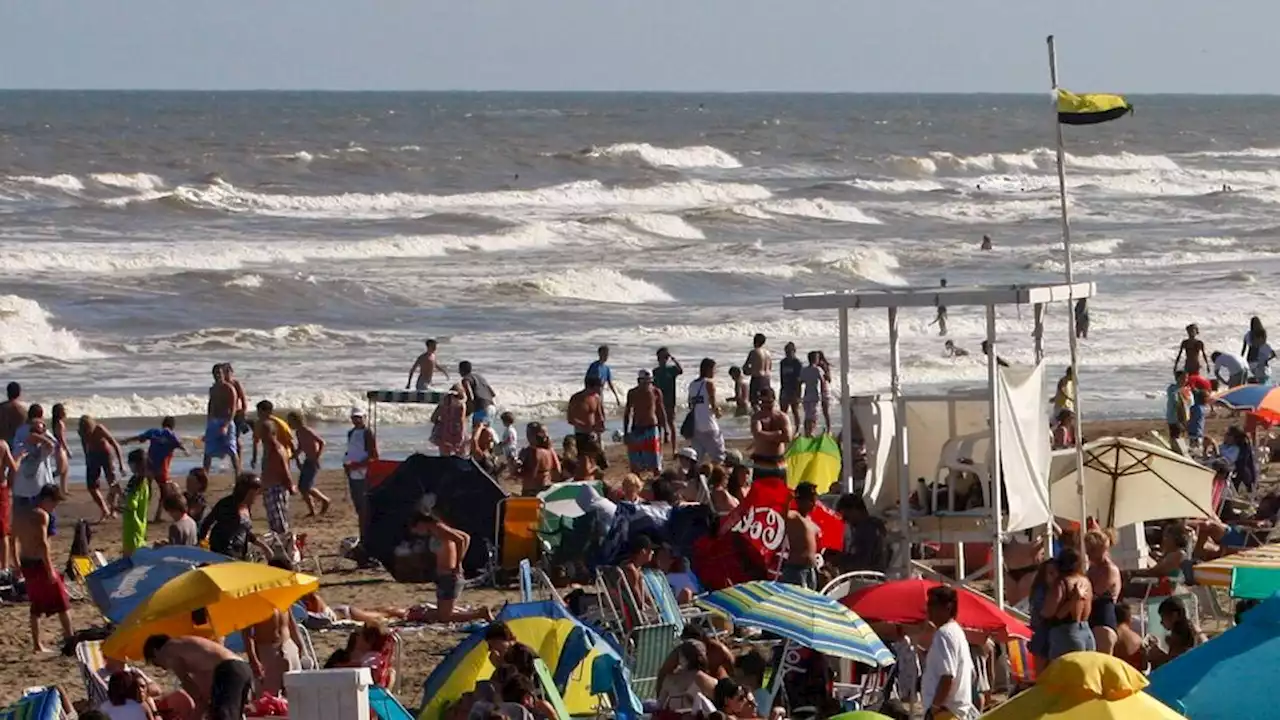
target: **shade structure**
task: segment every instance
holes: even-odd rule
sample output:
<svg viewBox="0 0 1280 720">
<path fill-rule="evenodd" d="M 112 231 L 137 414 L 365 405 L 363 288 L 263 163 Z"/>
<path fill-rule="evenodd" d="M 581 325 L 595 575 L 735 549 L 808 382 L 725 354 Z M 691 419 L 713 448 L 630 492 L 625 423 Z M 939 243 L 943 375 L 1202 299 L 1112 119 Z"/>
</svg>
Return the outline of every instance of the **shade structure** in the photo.
<svg viewBox="0 0 1280 720">
<path fill-rule="evenodd" d="M 1230 718 L 1270 718 L 1278 716 L 1275 693 L 1275 670 L 1280 664 L 1280 595 L 1274 595 L 1244 614 L 1238 626 L 1176 658 L 1153 672 L 1148 692 L 1193 720 L 1214 720 Z"/>
<path fill-rule="evenodd" d="M 1269 423 L 1280 422 L 1280 388 L 1265 384 L 1248 384 L 1226 390 L 1214 397 L 1214 402 L 1236 410 L 1248 411 L 1256 415 L 1261 419 Z"/>
<path fill-rule="evenodd" d="M 105 617 L 115 623 L 122 623 L 133 610 L 167 582 L 198 566 L 229 562 L 230 558 L 198 547 L 186 546 L 162 546 L 154 548 L 140 548 L 129 557 L 117 560 L 89 574 L 85 580 L 93 601 Z"/>
<path fill-rule="evenodd" d="M 1261 570 L 1280 575 L 1280 543 L 1253 548 L 1195 565 L 1193 569 L 1193 574 L 1196 584 L 1231 588 L 1234 570 L 1238 568 Z"/>
<path fill-rule="evenodd" d="M 798 436 L 790 445 L 786 453 L 788 486 L 794 488 L 805 481 L 811 483 L 824 491 L 839 479 L 841 464 L 841 450 L 839 444 L 833 436 L 825 434 L 813 437 Z"/>
<path fill-rule="evenodd" d="M 148 637 L 155 634 L 176 636 L 189 635 L 218 639 L 267 619 L 277 610 L 286 610 L 305 595 L 318 589 L 318 580 L 311 576 L 254 563 L 230 562 L 193 569 L 169 581 L 136 608 L 104 643 L 103 651 L 106 656 L 122 660 L 142 660 L 142 647 Z"/>
<path fill-rule="evenodd" d="M 876 584 L 857 589 L 839 601 L 865 620 L 897 624 L 919 624 L 927 621 L 926 607 L 929 590 L 942 586 L 941 582 L 923 579 L 907 579 Z M 959 608 L 956 620 L 965 629 L 991 633 L 1004 637 L 1031 638 L 1031 632 L 1029 627 L 1003 611 L 993 602 L 978 594 L 961 587 L 956 587 Z"/>
<path fill-rule="evenodd" d="M 1174 518 L 1212 518 L 1212 484 L 1214 472 L 1196 462 L 1161 447 L 1129 438 L 1108 437 L 1088 443 L 1083 447 L 1085 476 L 1084 483 L 1086 512 L 1105 527 L 1121 527 L 1140 522 Z M 1075 450 L 1056 452 L 1051 463 L 1050 480 L 1052 507 L 1056 516 L 1083 523 L 1077 492 Z"/>
<path fill-rule="evenodd" d="M 1016 696 L 983 716 L 992 720 L 1140 720 L 1157 719 L 1180 720 L 1182 716 L 1144 691 L 1147 681 L 1140 672 L 1123 661 L 1108 655 L 1094 652 L 1075 652 L 1061 656 L 1047 667 L 1033 688 Z"/>
<path fill-rule="evenodd" d="M 771 581 L 755 581 L 737 585 L 712 593 L 697 600 L 698 604 L 728 617 L 734 624 L 762 629 L 829 656 L 840 657 L 875 666 L 892 665 L 894 655 L 858 615 L 833 599 L 798 586 Z"/>
</svg>

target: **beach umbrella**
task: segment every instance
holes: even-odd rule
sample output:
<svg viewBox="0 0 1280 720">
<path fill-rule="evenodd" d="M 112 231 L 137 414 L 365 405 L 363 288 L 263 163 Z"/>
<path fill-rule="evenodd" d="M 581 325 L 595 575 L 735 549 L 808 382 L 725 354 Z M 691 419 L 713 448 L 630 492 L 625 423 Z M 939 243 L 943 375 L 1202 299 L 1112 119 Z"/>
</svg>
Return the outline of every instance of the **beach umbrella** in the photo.
<svg viewBox="0 0 1280 720">
<path fill-rule="evenodd" d="M 542 501 L 544 515 L 558 518 L 573 519 L 580 517 L 593 510 L 600 509 L 610 518 L 616 510 L 616 505 L 604 497 L 603 483 L 596 481 L 572 481 L 554 484 L 537 495 L 538 499 Z"/>
<path fill-rule="evenodd" d="M 829 656 L 839 657 L 874 666 L 885 666 L 893 663 L 895 657 L 861 617 L 834 599 L 798 586 L 771 581 L 753 581 L 723 589 L 697 599 L 699 605 L 726 616 L 737 626 L 759 628 Z"/>
<path fill-rule="evenodd" d="M 1263 718 L 1276 716 L 1274 691 L 1275 669 L 1280 663 L 1280 595 L 1274 595 L 1242 615 L 1241 624 L 1178 657 L 1152 672 L 1149 693 L 1193 720 L 1213 720 L 1229 718 Z"/>
<path fill-rule="evenodd" d="M 927 622 L 926 604 L 928 591 L 944 584 L 937 581 L 922 579 L 909 579 L 881 583 L 859 588 L 839 601 L 866 621 L 908 625 Z M 958 606 L 957 622 L 965 629 L 997 634 L 1001 637 L 1031 638 L 1030 628 L 999 608 L 993 601 L 962 587 L 956 587 Z"/>
<path fill-rule="evenodd" d="M 838 480 L 841 466 L 841 449 L 835 438 L 827 433 L 813 437 L 801 436 L 792 441 L 786 452 L 787 472 L 787 483 L 792 489 L 804 482 L 811 482 L 823 492 Z"/>
<path fill-rule="evenodd" d="M 58 688 L 51 686 L 28 689 L 22 698 L 0 710 L 0 720 L 60 720 L 71 717 L 63 708 L 63 698 Z"/>
<path fill-rule="evenodd" d="M 1273 590 L 1280 590 L 1280 544 L 1274 543 L 1231 554 L 1195 565 L 1191 573 L 1197 585 L 1228 588 L 1240 584 L 1242 592 L 1246 587 L 1253 589 L 1253 596 L 1257 599 L 1270 596 L 1272 592 L 1265 592 L 1259 597 L 1255 595 L 1262 582 L 1273 582 L 1278 584 Z M 1237 577 L 1237 570 L 1259 571 L 1262 575 L 1245 574 Z"/>
<path fill-rule="evenodd" d="M 231 558 L 198 547 L 168 545 L 154 548 L 140 548 L 129 557 L 117 560 L 89 574 L 84 580 L 94 603 L 106 618 L 115 623 L 121 623 L 137 607 L 168 581 L 198 566 L 228 562 Z"/>
<path fill-rule="evenodd" d="M 265 565 L 243 562 L 228 562 L 193 569 L 169 581 L 131 612 L 104 643 L 103 652 L 108 658 L 142 660 L 142 647 L 149 636 L 156 634 L 176 636 L 191 635 L 219 639 L 265 620 L 278 610 L 286 610 L 304 596 L 318 589 L 318 578 Z"/>
<path fill-rule="evenodd" d="M 1053 661 L 1041 674 L 1035 686 L 982 716 L 990 720 L 1136 720 L 1157 719 L 1182 720 L 1180 715 L 1142 690 L 1149 684 L 1140 672 L 1124 661 L 1105 654 L 1085 651 L 1066 654 Z"/>
<path fill-rule="evenodd" d="M 1214 401 L 1231 409 L 1250 412 L 1265 422 L 1273 424 L 1280 423 L 1280 388 L 1274 386 L 1261 384 L 1247 384 L 1228 389 L 1215 396 Z"/>
<path fill-rule="evenodd" d="M 1107 437 L 1083 445 L 1085 502 L 1086 512 L 1105 527 L 1121 527 L 1136 523 L 1173 518 L 1214 518 L 1212 500 L 1214 471 L 1192 460 L 1159 446 L 1128 438 Z M 1083 523 L 1076 481 L 1077 470 L 1075 450 L 1053 453 L 1049 477 L 1052 506 L 1056 516 Z"/>
<path fill-rule="evenodd" d="M 889 716 L 884 715 L 873 711 L 862 710 L 843 713 L 830 717 L 829 720 L 889 720 Z"/>
</svg>

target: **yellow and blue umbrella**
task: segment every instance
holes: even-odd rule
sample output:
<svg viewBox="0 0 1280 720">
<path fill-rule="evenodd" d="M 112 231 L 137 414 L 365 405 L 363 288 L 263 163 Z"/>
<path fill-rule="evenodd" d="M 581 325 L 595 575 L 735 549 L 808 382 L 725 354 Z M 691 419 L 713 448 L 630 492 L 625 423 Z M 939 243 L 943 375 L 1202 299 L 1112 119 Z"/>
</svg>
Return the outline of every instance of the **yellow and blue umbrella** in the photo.
<svg viewBox="0 0 1280 720">
<path fill-rule="evenodd" d="M 864 620 L 836 600 L 798 586 L 771 581 L 755 581 L 729 587 L 698 599 L 697 603 L 713 611 L 727 616 L 736 625 L 759 628 L 829 656 L 839 657 L 874 666 L 884 666 L 894 663 L 894 656 Z"/>
<path fill-rule="evenodd" d="M 841 466 L 841 450 L 835 438 L 827 433 L 814 437 L 801 436 L 792 441 L 786 452 L 787 470 L 787 485 L 793 489 L 803 482 L 809 482 L 818 487 L 820 492 L 824 491 L 833 483 L 838 480 Z"/>
<path fill-rule="evenodd" d="M 319 581 L 311 576 L 259 564 L 243 562 L 228 562 L 193 569 L 167 582 L 133 610 L 104 643 L 103 655 L 120 660 L 142 659 L 142 649 L 147 638 L 155 634 L 178 636 L 190 635 L 218 639 L 268 619 L 276 610 L 287 610 L 302 597 L 317 590 Z"/>
</svg>

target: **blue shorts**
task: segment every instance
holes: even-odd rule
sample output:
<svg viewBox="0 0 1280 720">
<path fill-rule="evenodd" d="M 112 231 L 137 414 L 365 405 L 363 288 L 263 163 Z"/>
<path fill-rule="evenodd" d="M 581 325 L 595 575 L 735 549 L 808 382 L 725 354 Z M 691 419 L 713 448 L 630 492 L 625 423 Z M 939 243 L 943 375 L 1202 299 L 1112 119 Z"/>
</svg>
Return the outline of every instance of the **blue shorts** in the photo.
<svg viewBox="0 0 1280 720">
<path fill-rule="evenodd" d="M 312 460 L 305 460 L 302 465 L 299 480 L 299 490 L 304 493 L 314 489 L 315 481 L 319 469 L 317 461 Z"/>
<path fill-rule="evenodd" d="M 490 413 L 488 407 L 484 408 L 478 408 L 472 413 L 471 420 L 473 424 L 478 423 L 487 423 L 490 419 Z"/>
<path fill-rule="evenodd" d="M 1243 548 L 1248 546 L 1248 535 L 1240 526 L 1229 526 L 1222 539 L 1222 544 L 1224 547 Z"/>
<path fill-rule="evenodd" d="M 227 419 L 210 418 L 207 423 L 204 439 L 205 446 L 204 457 L 209 458 L 217 458 L 227 456 L 238 456 L 238 437 L 234 421 Z"/>
</svg>

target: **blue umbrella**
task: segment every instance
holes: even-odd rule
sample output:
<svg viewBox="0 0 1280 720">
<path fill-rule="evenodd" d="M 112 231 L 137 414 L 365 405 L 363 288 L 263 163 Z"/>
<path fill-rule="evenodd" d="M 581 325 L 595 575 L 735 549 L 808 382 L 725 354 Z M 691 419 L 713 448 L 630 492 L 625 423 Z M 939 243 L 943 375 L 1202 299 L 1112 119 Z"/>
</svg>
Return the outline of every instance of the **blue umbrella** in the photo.
<svg viewBox="0 0 1280 720">
<path fill-rule="evenodd" d="M 198 566 L 228 562 L 230 558 L 198 547 L 186 546 L 163 546 L 154 548 L 143 548 L 134 552 L 132 556 L 115 561 L 89 574 L 86 583 L 94 603 L 106 618 L 115 623 L 121 623 L 129 613 L 168 581 Z"/>
<path fill-rule="evenodd" d="M 846 658 L 874 666 L 884 666 L 894 663 L 894 656 L 865 621 L 850 609 L 834 599 L 798 586 L 770 581 L 758 581 L 735 585 L 697 599 L 698 604 L 730 618 L 735 625 L 762 629 L 827 655 Z"/>
<path fill-rule="evenodd" d="M 1146 692 L 1193 720 L 1206 720 L 1274 717 L 1276 701 L 1273 694 L 1276 682 L 1274 669 L 1280 665 L 1280 592 L 1244 614 L 1240 625 L 1175 659 L 1152 673 Z"/>
</svg>

